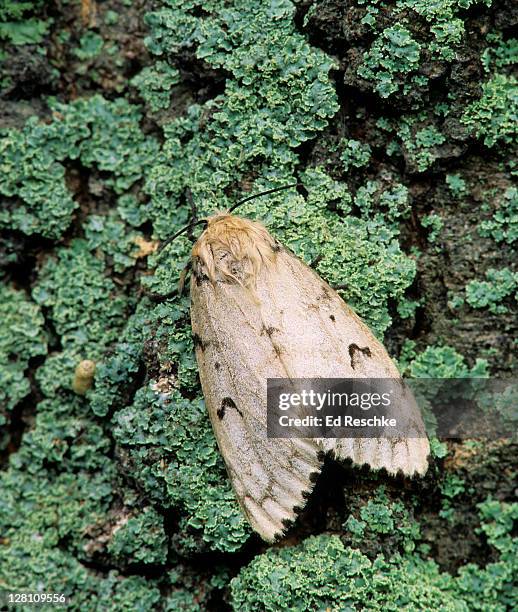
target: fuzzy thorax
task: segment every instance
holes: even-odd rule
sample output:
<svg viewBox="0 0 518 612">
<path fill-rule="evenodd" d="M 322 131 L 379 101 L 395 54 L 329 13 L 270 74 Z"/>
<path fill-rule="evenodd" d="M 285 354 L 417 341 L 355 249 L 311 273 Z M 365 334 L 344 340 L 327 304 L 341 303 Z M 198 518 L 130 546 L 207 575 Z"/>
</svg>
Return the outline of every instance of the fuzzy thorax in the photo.
<svg viewBox="0 0 518 612">
<path fill-rule="evenodd" d="M 274 239 L 262 224 L 228 214 L 224 213 L 212 216 L 207 219 L 207 226 L 195 244 L 192 251 L 193 261 L 201 273 L 206 275 L 211 282 L 221 281 L 226 282 L 234 282 L 249 287 L 254 286 L 261 267 L 273 263 L 278 248 Z"/>
</svg>

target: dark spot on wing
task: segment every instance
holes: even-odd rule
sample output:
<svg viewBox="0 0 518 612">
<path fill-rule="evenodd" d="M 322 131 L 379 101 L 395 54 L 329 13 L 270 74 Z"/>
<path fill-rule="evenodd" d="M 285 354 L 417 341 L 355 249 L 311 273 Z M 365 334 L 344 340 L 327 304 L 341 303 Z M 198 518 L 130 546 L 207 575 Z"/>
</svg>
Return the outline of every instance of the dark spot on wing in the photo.
<svg viewBox="0 0 518 612">
<path fill-rule="evenodd" d="M 192 337 L 193 339 L 193 343 L 195 348 L 200 348 L 201 352 L 205 350 L 209 344 L 209 342 L 204 342 L 200 336 L 196 333 L 193 333 Z"/>
<path fill-rule="evenodd" d="M 282 249 L 282 247 L 280 243 L 276 241 L 275 241 L 273 246 L 272 247 L 272 251 L 278 253 L 276 252 L 280 252 Z"/>
<path fill-rule="evenodd" d="M 272 343 L 275 353 L 278 358 L 282 355 L 283 351 L 281 347 L 278 345 L 274 343 Z"/>
<path fill-rule="evenodd" d="M 209 278 L 206 274 L 202 273 L 194 273 L 195 280 L 197 285 L 198 286 L 202 285 L 205 282 L 209 282 Z"/>
<path fill-rule="evenodd" d="M 361 353 L 367 357 L 372 357 L 371 351 L 369 347 L 360 347 L 353 343 L 350 344 L 348 349 L 350 357 L 351 366 L 354 370 L 357 362 L 357 353 Z"/>
<path fill-rule="evenodd" d="M 331 314 L 329 317 L 334 323 L 335 321 L 335 316 Z"/>
<path fill-rule="evenodd" d="M 218 418 L 221 420 L 224 418 L 227 408 L 231 408 L 237 411 L 242 418 L 243 416 L 241 411 L 230 397 L 226 397 L 222 401 L 221 406 L 218 410 L 217 413 Z"/>
<path fill-rule="evenodd" d="M 323 304 L 326 309 L 329 305 L 326 303 L 330 301 L 330 295 L 329 288 L 325 285 L 321 286 L 322 291 L 316 298 L 316 302 L 308 305 L 308 308 L 312 310 L 318 311 Z"/>
<path fill-rule="evenodd" d="M 221 368 L 221 364 L 219 362 L 215 362 L 214 365 L 215 369 L 218 370 Z"/>
<path fill-rule="evenodd" d="M 281 331 L 277 328 L 273 326 L 269 326 L 267 327 L 263 325 L 262 329 L 261 330 L 261 335 L 265 333 L 270 337 L 276 332 L 277 332 Z"/>
<path fill-rule="evenodd" d="M 283 351 L 282 347 L 273 340 L 272 338 L 275 333 L 280 332 L 280 330 L 273 326 L 266 326 L 264 324 L 261 330 L 261 335 L 265 334 L 270 338 L 275 353 L 277 357 L 280 357 Z"/>
<path fill-rule="evenodd" d="M 202 270 L 202 266 L 201 262 L 199 258 L 193 259 L 192 270 L 193 275 L 198 286 L 205 282 L 209 282 L 209 278 Z"/>
</svg>

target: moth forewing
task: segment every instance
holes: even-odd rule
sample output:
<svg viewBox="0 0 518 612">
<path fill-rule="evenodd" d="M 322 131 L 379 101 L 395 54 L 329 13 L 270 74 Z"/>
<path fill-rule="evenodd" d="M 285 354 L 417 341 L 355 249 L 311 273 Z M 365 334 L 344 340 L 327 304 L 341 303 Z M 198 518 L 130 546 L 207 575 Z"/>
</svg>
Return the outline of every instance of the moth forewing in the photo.
<svg viewBox="0 0 518 612">
<path fill-rule="evenodd" d="M 405 402 L 405 410 L 413 411 L 412 420 L 417 430 L 396 442 L 386 439 L 270 439 L 266 437 L 266 387 L 268 378 L 399 378 L 398 371 L 382 345 L 335 291 L 310 268 L 276 241 L 261 224 L 229 215 L 217 215 L 208 219 L 208 225 L 194 246 L 192 255 L 191 312 L 193 334 L 203 393 L 216 438 L 237 497 L 252 527 L 267 541 L 271 541 L 283 533 L 305 501 L 321 468 L 324 451 L 332 451 L 337 458 L 346 458 L 394 473 L 400 471 L 408 475 L 425 472 L 429 448 L 417 406 L 411 401 Z"/>
<path fill-rule="evenodd" d="M 315 474 L 319 473 L 321 466 L 318 442 L 309 440 L 271 440 L 266 437 L 266 381 L 268 377 L 285 376 L 284 371 L 278 362 L 271 358 L 271 345 L 266 334 L 261 334 L 261 318 L 254 293 L 249 288 L 234 282 L 213 282 L 195 259 L 193 265 L 191 317 L 197 357 L 204 396 L 217 441 L 238 500 L 253 528 L 267 541 L 273 541 L 295 517 L 296 509 L 304 506 L 306 497 L 314 486 Z"/>
</svg>

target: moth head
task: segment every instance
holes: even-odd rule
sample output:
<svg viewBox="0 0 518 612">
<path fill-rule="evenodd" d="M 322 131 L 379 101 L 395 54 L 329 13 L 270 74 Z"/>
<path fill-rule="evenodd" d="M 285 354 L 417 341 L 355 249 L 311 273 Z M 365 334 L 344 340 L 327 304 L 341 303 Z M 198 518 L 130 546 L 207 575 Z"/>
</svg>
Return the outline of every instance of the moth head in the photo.
<svg viewBox="0 0 518 612">
<path fill-rule="evenodd" d="M 223 282 L 236 283 L 248 287 L 254 287 L 256 279 L 262 267 L 271 265 L 274 261 L 278 248 L 275 240 L 261 223 L 232 215 L 228 213 L 218 213 L 206 219 L 207 226 L 196 242 L 192 250 L 193 264 L 199 268 L 199 272 L 206 275 L 211 282 Z"/>
<path fill-rule="evenodd" d="M 192 264 L 198 278 L 204 278 L 213 282 L 220 281 L 237 283 L 252 289 L 262 267 L 273 262 L 279 246 L 260 223 L 236 217 L 231 214 L 236 208 L 253 199 L 297 186 L 296 183 L 274 188 L 248 196 L 234 204 L 226 211 L 201 220 L 193 220 L 164 241 L 158 249 L 158 254 L 164 251 L 165 247 L 181 235 L 192 231 L 193 228 L 201 223 L 205 224 L 205 229 L 192 248 Z M 190 190 L 186 189 L 187 198 L 191 203 L 191 208 L 195 209 Z"/>
</svg>

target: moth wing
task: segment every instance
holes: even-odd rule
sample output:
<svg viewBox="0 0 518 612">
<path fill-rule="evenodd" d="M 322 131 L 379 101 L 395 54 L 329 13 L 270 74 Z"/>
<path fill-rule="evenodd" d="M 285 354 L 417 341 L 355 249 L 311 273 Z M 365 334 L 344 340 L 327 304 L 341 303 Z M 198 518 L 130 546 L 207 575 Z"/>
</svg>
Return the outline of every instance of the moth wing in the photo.
<svg viewBox="0 0 518 612">
<path fill-rule="evenodd" d="M 410 394 L 395 410 L 403 410 L 411 427 L 398 438 L 312 439 L 267 439 L 266 434 L 266 387 L 268 378 L 401 378 L 383 346 L 333 289 L 298 258 L 279 245 L 274 263 L 262 266 L 257 274 L 254 291 L 236 283 L 220 281 L 212 283 L 194 264 L 191 285 L 191 318 L 202 387 L 213 429 L 236 495 L 253 528 L 267 541 L 273 541 L 295 517 L 297 509 L 302 508 L 321 467 L 323 450 L 333 452 L 338 459 L 350 459 L 357 464 L 368 464 L 375 469 L 385 468 L 389 473 L 421 474 L 426 471 L 429 446 L 419 412 Z"/>
<path fill-rule="evenodd" d="M 262 307 L 263 327 L 270 331 L 270 339 L 285 367 L 285 376 L 296 378 L 382 378 L 396 380 L 396 393 L 386 414 L 387 418 L 396 417 L 398 423 L 404 423 L 404 428 L 399 430 L 400 437 L 356 438 L 325 439 L 321 441 L 325 450 L 330 451 L 339 459 L 350 459 L 357 465 L 367 464 L 374 469 L 384 468 L 392 474 L 402 471 L 405 475 L 424 474 L 428 466 L 429 444 L 419 410 L 411 392 L 403 384 L 399 373 L 384 347 L 341 297 L 309 267 L 292 253 L 281 247 L 275 265 L 258 277 L 257 291 Z"/>
<path fill-rule="evenodd" d="M 294 519 L 298 510 L 303 508 L 322 465 L 322 450 L 318 441 L 309 439 L 267 439 L 266 434 L 266 385 L 268 377 L 285 377 L 285 372 L 267 333 L 263 329 L 262 312 L 251 293 L 240 285 L 225 283 L 211 283 L 194 273 L 191 283 L 191 317 L 196 354 L 204 397 L 220 451 L 225 461 L 228 473 L 237 498 L 252 527 L 267 541 L 273 541 L 282 534 Z"/>
</svg>

